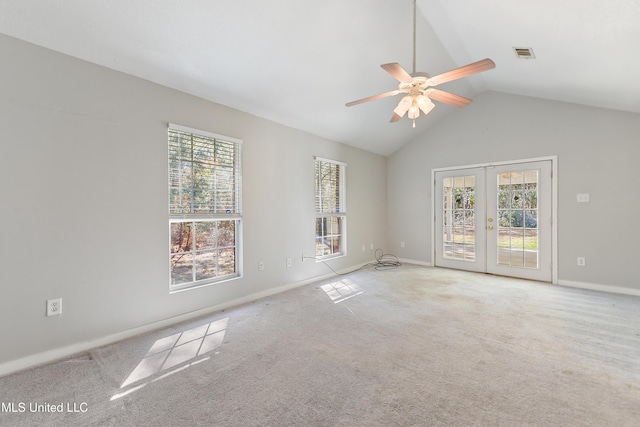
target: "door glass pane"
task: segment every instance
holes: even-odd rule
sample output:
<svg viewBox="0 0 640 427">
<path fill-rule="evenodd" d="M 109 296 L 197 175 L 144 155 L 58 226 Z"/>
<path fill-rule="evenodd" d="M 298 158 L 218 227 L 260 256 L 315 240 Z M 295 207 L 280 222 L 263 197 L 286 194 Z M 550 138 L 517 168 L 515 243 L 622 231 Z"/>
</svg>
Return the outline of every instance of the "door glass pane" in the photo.
<svg viewBox="0 0 640 427">
<path fill-rule="evenodd" d="M 529 170 L 527 171 L 515 171 L 498 174 L 497 182 L 497 224 L 498 228 L 497 251 L 497 265 L 538 269 L 539 265 L 538 234 L 538 206 L 539 170 Z"/>
<path fill-rule="evenodd" d="M 474 174 L 467 176 L 456 176 L 443 179 L 443 243 L 442 252 L 444 258 L 471 261 L 475 261 L 475 188 L 476 178 Z"/>
<path fill-rule="evenodd" d="M 454 258 L 453 237 L 453 228 L 450 226 L 444 226 L 443 235 L 443 257 L 449 259 Z"/>
<path fill-rule="evenodd" d="M 538 248 L 538 229 L 525 229 L 524 234 L 524 266 L 530 268 L 538 268 L 538 257 L 539 253 Z"/>
</svg>

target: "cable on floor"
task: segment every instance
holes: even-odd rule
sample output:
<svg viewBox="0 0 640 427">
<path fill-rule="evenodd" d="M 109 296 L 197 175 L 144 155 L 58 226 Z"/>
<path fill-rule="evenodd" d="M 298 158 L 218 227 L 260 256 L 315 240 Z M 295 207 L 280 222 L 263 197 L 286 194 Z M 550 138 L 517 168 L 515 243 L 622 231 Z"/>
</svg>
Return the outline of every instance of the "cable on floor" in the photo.
<svg viewBox="0 0 640 427">
<path fill-rule="evenodd" d="M 360 267 L 351 271 L 343 273 L 336 272 L 325 260 L 320 260 L 324 265 L 328 267 L 331 271 L 337 275 L 347 275 L 361 270 L 367 267 L 371 266 L 378 270 L 396 269 L 402 265 L 397 256 L 392 254 L 384 254 L 382 249 L 378 248 L 375 252 L 376 262 L 367 263 Z M 318 257 L 306 257 L 306 256 L 302 259 L 311 259 L 318 260 Z"/>
<path fill-rule="evenodd" d="M 382 249 L 376 249 L 375 253 L 376 257 L 376 262 L 374 266 L 376 270 L 390 269 L 394 269 L 399 267 L 402 265 L 397 256 L 392 254 L 384 254 Z"/>
</svg>

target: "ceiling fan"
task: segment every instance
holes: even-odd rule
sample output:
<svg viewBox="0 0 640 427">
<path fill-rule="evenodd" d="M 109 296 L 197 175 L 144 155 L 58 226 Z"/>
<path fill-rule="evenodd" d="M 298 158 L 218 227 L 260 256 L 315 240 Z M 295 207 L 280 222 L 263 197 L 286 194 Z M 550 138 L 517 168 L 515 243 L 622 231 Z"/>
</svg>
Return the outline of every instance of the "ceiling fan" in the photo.
<svg viewBox="0 0 640 427">
<path fill-rule="evenodd" d="M 468 98 L 434 88 L 434 86 L 495 68 L 495 63 L 489 58 L 469 64 L 432 77 L 425 73 L 416 71 L 416 0 L 413 0 L 413 71 L 410 75 L 399 63 L 392 63 L 382 64 L 381 67 L 399 81 L 398 89 L 346 103 L 347 107 L 403 93 L 407 94 L 400 101 L 394 110 L 390 122 L 397 122 L 408 112 L 408 118 L 413 121 L 413 127 L 415 127 L 415 119 L 419 117 L 421 110 L 426 116 L 435 106 L 431 100 L 437 101 L 460 107 L 465 107 L 473 101 Z"/>
</svg>

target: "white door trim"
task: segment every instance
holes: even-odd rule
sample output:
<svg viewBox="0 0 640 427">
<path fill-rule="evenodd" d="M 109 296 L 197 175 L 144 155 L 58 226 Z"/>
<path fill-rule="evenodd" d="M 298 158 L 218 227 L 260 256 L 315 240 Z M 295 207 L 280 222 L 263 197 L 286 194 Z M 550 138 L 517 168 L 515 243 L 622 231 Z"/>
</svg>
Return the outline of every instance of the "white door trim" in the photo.
<svg viewBox="0 0 640 427">
<path fill-rule="evenodd" d="M 552 250 L 551 258 L 552 266 L 552 284 L 558 284 L 558 259 L 557 230 L 558 185 L 557 181 L 558 163 L 558 155 L 551 156 L 495 162 L 435 168 L 431 170 L 431 219 L 430 223 L 431 231 L 431 265 L 435 265 L 436 247 L 435 222 L 436 222 L 436 202 L 435 198 L 436 190 L 436 173 L 446 171 L 485 167 L 508 165 L 515 165 L 521 163 L 527 163 L 541 161 L 551 161 L 552 179 L 551 177 L 552 197 L 552 224 L 551 228 Z"/>
</svg>

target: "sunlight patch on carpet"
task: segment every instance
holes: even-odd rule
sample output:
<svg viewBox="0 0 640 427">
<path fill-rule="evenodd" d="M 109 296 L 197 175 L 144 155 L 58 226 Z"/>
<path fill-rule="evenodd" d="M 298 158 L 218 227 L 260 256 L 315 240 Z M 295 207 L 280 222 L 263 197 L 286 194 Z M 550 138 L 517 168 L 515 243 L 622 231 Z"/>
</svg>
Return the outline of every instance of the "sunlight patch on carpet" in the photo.
<svg viewBox="0 0 640 427">
<path fill-rule="evenodd" d="M 207 354 L 211 352 L 222 345 L 226 331 L 229 317 L 222 319 L 158 339 L 151 347 L 145 356 L 138 364 L 122 384 L 120 392 L 111 397 L 111 401 L 140 389 L 149 383 L 160 380 L 210 358 Z"/>
<path fill-rule="evenodd" d="M 339 303 L 356 296 L 357 296 L 365 292 L 360 287 L 348 279 L 343 279 L 343 280 L 336 282 L 331 283 L 321 286 L 321 288 L 334 303 Z"/>
</svg>

